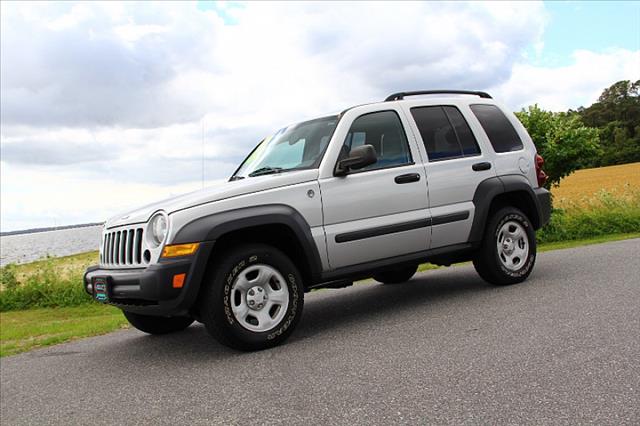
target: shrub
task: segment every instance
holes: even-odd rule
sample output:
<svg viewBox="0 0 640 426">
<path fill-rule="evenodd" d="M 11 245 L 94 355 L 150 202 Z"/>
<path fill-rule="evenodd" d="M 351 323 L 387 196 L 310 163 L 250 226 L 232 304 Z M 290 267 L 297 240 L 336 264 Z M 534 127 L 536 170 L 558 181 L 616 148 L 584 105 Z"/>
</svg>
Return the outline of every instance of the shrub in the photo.
<svg viewBox="0 0 640 426">
<path fill-rule="evenodd" d="M 36 271 L 19 281 L 16 276 L 16 265 L 9 265 L 2 268 L 0 274 L 2 281 L 2 289 L 0 293 L 0 311 L 19 310 L 33 308 L 75 306 L 93 301 L 85 292 L 82 285 L 82 277 L 76 275 L 64 278 L 59 275 L 52 265 L 51 261 L 45 261 Z"/>
<path fill-rule="evenodd" d="M 0 269 L 0 289 L 13 290 L 20 285 L 16 277 L 15 270 L 16 269 L 15 265 L 8 265 Z"/>
<path fill-rule="evenodd" d="M 579 115 L 572 113 L 558 113 L 542 110 L 536 104 L 515 114 L 527 130 L 533 141 L 538 153 L 545 159 L 544 169 L 549 178 L 545 186 L 550 189 L 552 185 L 558 185 L 563 177 L 567 176 L 577 169 L 583 168 L 591 163 L 601 152 L 598 142 L 599 133 L 598 129 L 587 127 L 581 121 Z"/>
</svg>

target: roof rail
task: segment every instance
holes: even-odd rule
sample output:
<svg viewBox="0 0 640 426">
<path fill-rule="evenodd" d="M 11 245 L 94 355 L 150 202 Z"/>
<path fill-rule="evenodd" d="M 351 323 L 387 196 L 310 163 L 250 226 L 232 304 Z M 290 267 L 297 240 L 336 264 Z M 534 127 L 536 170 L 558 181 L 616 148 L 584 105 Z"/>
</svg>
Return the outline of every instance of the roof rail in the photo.
<svg viewBox="0 0 640 426">
<path fill-rule="evenodd" d="M 454 90 L 426 90 L 424 91 L 415 91 L 401 92 L 395 93 L 389 96 L 385 100 L 385 102 L 398 100 L 402 100 L 406 96 L 428 95 L 433 94 L 460 94 L 475 95 L 481 97 L 481 98 L 492 99 L 492 98 L 488 93 L 480 91 Z"/>
</svg>

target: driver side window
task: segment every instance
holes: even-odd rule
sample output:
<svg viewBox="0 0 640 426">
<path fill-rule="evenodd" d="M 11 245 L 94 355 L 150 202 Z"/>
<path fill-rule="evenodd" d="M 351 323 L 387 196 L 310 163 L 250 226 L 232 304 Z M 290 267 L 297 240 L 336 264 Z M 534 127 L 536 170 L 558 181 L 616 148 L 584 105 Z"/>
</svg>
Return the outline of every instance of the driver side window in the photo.
<svg viewBox="0 0 640 426">
<path fill-rule="evenodd" d="M 340 159 L 346 158 L 352 149 L 366 144 L 373 145 L 377 155 L 377 162 L 358 171 L 373 170 L 394 167 L 413 163 L 406 135 L 400 119 L 395 111 L 382 111 L 363 115 L 354 120 L 342 148 Z"/>
</svg>

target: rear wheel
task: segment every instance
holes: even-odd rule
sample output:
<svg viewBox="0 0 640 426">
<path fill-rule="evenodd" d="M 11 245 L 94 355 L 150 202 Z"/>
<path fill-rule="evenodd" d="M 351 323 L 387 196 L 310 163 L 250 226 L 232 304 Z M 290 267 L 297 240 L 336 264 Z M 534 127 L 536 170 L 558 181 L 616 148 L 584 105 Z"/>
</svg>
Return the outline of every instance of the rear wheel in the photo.
<svg viewBox="0 0 640 426">
<path fill-rule="evenodd" d="M 527 216 L 521 210 L 511 207 L 505 207 L 498 210 L 489 220 L 481 246 L 473 260 L 474 267 L 480 276 L 487 282 L 498 285 L 507 285 L 522 282 L 529 276 L 535 263 L 536 255 L 536 246 L 535 233 Z"/>
<path fill-rule="evenodd" d="M 304 293 L 301 274 L 287 256 L 275 248 L 264 244 L 245 244 L 234 249 L 215 260 L 215 267 L 209 274 L 199 302 L 199 309 L 202 320 L 210 334 L 221 343 L 230 347 L 241 350 L 259 350 L 275 346 L 284 341 L 291 334 L 302 314 Z"/>
<path fill-rule="evenodd" d="M 124 311 L 123 314 L 132 326 L 139 330 L 149 334 L 165 334 L 183 330 L 190 326 L 194 321 L 194 319 L 190 317 L 169 317 L 151 316 L 138 314 Z"/>
<path fill-rule="evenodd" d="M 375 274 L 373 278 L 377 281 L 386 284 L 393 284 L 398 283 L 405 282 L 411 279 L 415 274 L 418 268 L 418 265 L 413 265 L 405 267 L 382 272 Z"/>
</svg>

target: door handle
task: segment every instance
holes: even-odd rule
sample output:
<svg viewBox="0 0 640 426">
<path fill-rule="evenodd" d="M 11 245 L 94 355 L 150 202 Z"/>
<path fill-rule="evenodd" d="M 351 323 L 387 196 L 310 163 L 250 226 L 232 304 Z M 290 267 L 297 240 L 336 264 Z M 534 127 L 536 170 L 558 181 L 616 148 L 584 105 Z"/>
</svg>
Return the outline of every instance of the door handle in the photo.
<svg viewBox="0 0 640 426">
<path fill-rule="evenodd" d="M 491 167 L 492 167 L 490 162 L 480 162 L 472 165 L 472 169 L 475 171 L 482 171 L 491 169 Z"/>
<path fill-rule="evenodd" d="M 395 183 L 399 184 L 403 184 L 407 183 L 416 182 L 420 180 L 420 174 L 416 173 L 408 173 L 410 174 L 406 174 L 400 175 L 395 177 Z"/>
</svg>

